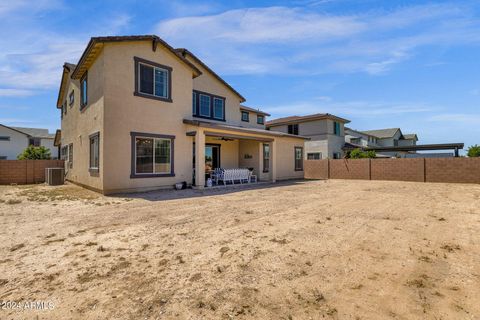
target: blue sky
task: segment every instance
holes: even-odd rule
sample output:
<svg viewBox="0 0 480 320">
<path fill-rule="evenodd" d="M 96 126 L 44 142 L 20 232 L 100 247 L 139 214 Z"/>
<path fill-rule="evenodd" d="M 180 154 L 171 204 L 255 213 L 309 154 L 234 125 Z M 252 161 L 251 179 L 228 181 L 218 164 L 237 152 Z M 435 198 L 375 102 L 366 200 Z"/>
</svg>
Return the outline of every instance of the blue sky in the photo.
<svg viewBox="0 0 480 320">
<path fill-rule="evenodd" d="M 480 142 L 480 1 L 354 1 L 350 0 L 246 1 L 124 1 L 0 0 L 0 123 L 19 126 L 46 127 L 53 131 L 60 126 L 60 117 L 55 107 L 63 61 L 76 63 L 91 36 L 143 34 L 157 34 L 175 47 L 184 47 L 192 51 L 247 98 L 247 105 L 268 111 L 275 117 L 325 112 L 351 119 L 350 127 L 361 130 L 395 127 L 401 127 L 404 133 L 417 132 L 422 143 L 465 142 L 467 146 Z"/>
</svg>

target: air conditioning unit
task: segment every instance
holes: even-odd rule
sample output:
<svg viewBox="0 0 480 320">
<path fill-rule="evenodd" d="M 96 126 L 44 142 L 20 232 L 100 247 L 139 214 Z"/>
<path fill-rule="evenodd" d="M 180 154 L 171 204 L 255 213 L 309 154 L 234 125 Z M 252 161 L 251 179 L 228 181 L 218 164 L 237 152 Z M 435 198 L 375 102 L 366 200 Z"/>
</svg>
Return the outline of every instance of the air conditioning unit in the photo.
<svg viewBox="0 0 480 320">
<path fill-rule="evenodd" d="M 48 185 L 62 185 L 64 184 L 64 180 L 65 170 L 64 168 L 46 168 L 45 176 L 45 180 Z"/>
</svg>

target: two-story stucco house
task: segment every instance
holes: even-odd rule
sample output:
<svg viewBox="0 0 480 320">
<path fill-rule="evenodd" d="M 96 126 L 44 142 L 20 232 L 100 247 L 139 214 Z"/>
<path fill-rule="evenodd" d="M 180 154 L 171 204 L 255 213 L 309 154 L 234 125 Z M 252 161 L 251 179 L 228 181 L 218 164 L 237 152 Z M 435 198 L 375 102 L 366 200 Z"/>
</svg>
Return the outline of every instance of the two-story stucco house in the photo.
<svg viewBox="0 0 480 320">
<path fill-rule="evenodd" d="M 42 146 L 50 150 L 51 156 L 54 159 L 58 158 L 58 151 L 56 147 L 54 147 L 54 140 L 55 134 L 50 134 L 48 130 L 49 129 L 35 128 L 13 127 L 0 124 L 0 160 L 15 160 L 19 154 L 23 152 L 29 145 Z"/>
<path fill-rule="evenodd" d="M 97 37 L 91 39 L 77 64 L 65 64 L 57 102 L 62 114 L 61 137 L 62 152 L 67 159 L 66 176 L 68 180 L 104 193 L 146 190 L 172 186 L 176 183 L 185 182 L 200 188 L 204 187 L 207 172 L 216 168 L 251 168 L 259 180 L 270 181 L 303 177 L 303 161 L 304 137 L 286 133 L 269 131 L 265 127 L 267 113 L 242 105 L 246 99 L 187 49 L 175 49 L 155 35 L 141 36 Z"/>
<path fill-rule="evenodd" d="M 375 136 L 368 134 L 364 132 L 355 130 L 347 127 L 345 127 L 345 142 L 346 142 L 353 145 L 353 146 L 364 147 L 373 147 L 378 145 L 377 142 L 378 138 Z"/>
<path fill-rule="evenodd" d="M 326 113 L 324 114 L 316 114 L 304 116 L 293 116 L 275 119 L 267 122 L 267 128 L 273 132 L 280 132 L 293 135 L 297 135 L 310 138 L 311 139 L 305 142 L 305 157 L 310 160 L 328 158 L 341 159 L 344 155 L 343 147 L 345 143 L 345 132 L 344 125 L 351 121 Z"/>
</svg>

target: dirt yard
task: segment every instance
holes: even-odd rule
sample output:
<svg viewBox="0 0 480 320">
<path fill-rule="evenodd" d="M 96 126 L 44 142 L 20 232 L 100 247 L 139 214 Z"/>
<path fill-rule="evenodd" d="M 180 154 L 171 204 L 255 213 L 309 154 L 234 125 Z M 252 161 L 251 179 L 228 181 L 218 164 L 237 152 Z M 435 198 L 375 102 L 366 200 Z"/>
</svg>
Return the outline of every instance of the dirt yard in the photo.
<svg viewBox="0 0 480 320">
<path fill-rule="evenodd" d="M 35 186 L 0 187 L 0 271 L 1 319 L 406 319 L 480 319 L 480 185 L 331 180 L 288 183 L 249 189 L 218 191 L 163 191 L 108 198 L 72 185 L 57 187 Z M 43 310 L 22 309 L 28 301 L 49 301 L 52 308 Z M 19 303 L 20 309 L 6 308 L 6 301 Z"/>
</svg>

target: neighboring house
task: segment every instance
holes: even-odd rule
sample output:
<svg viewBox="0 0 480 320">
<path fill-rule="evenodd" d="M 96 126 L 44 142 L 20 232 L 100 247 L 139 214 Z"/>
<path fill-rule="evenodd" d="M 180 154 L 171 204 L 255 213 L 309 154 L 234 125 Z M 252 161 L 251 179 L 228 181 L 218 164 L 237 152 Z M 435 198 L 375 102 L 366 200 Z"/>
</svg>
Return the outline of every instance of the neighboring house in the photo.
<svg viewBox="0 0 480 320">
<path fill-rule="evenodd" d="M 351 121 L 326 113 L 322 114 L 316 114 L 304 116 L 291 116 L 268 121 L 266 125 L 269 130 L 279 132 L 301 136 L 310 138 L 310 140 L 305 142 L 305 155 L 306 159 L 316 159 L 333 158 L 339 159 L 344 157 L 343 147 L 345 143 L 345 134 L 344 125 Z"/>
<path fill-rule="evenodd" d="M 418 138 L 416 134 L 403 134 L 400 128 L 388 128 L 386 129 L 382 129 L 362 131 L 362 133 L 375 137 L 376 137 L 376 146 L 388 147 L 401 146 L 411 146 L 416 145 Z M 382 152 L 382 154 L 388 155 L 396 157 L 405 157 L 407 154 L 415 152 L 401 152 L 397 151 L 395 152 Z"/>
<path fill-rule="evenodd" d="M 303 151 L 306 138 L 296 135 L 266 130 L 264 124 L 267 113 L 241 105 L 246 99 L 187 49 L 175 49 L 155 35 L 141 36 L 99 37 L 91 38 L 77 65 L 65 63 L 57 103 L 62 115 L 60 141 L 63 157 L 66 161 L 66 176 L 68 180 L 104 193 L 146 190 L 172 186 L 176 183 L 185 182 L 203 189 L 209 170 L 216 168 L 251 168 L 259 180 L 270 181 L 303 177 Z"/>
<path fill-rule="evenodd" d="M 373 146 L 377 146 L 377 137 L 373 135 L 369 134 L 346 127 L 345 128 L 345 142 L 356 146 L 363 147 Z"/>
<path fill-rule="evenodd" d="M 12 160 L 16 160 L 18 155 L 24 151 L 29 145 L 39 146 L 43 146 L 50 149 L 52 158 L 55 159 L 59 157 L 57 150 L 54 146 L 54 140 L 55 134 L 49 134 L 48 129 L 16 127 L 1 125 L 0 123 L 0 159 Z"/>
</svg>

